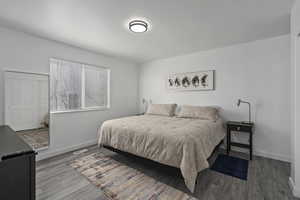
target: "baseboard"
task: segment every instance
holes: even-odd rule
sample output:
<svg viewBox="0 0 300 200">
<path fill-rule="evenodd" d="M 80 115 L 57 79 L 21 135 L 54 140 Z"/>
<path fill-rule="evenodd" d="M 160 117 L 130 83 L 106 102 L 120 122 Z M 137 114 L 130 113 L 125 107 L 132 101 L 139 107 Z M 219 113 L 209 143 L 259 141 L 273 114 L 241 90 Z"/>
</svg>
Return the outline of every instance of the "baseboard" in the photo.
<svg viewBox="0 0 300 200">
<path fill-rule="evenodd" d="M 255 155 L 263 157 L 270 158 L 276 160 L 284 161 L 285 162 L 289 162 L 289 163 L 291 162 L 291 158 L 287 156 L 278 154 L 274 154 L 265 152 L 266 151 L 255 150 L 254 152 L 254 156 Z"/>
<path fill-rule="evenodd" d="M 272 159 L 277 160 L 283 161 L 286 162 L 291 162 L 291 161 L 290 157 L 282 155 L 276 154 L 268 153 L 264 151 L 259 150 L 255 150 L 252 155 L 259 156 Z M 232 147 L 232 150 L 235 151 L 244 153 L 248 153 L 249 151 L 249 150 L 241 148 L 236 147 Z M 222 145 L 224 146 L 220 147 L 226 150 L 226 146 Z"/>
<path fill-rule="evenodd" d="M 289 185 L 291 189 L 293 194 L 295 197 L 299 197 L 300 199 L 300 188 L 298 188 L 296 187 L 294 182 L 292 178 L 290 176 L 289 179 Z"/>
<path fill-rule="evenodd" d="M 51 147 L 47 150 L 39 152 L 36 159 L 38 161 L 52 157 L 62 154 L 72 151 L 89 146 L 98 144 L 97 143 L 97 140 L 94 140 L 90 141 L 76 145 L 71 146 L 64 148 L 59 149 L 51 151 Z"/>
<path fill-rule="evenodd" d="M 42 151 L 38 154 L 37 159 L 38 161 L 65 153 L 89 146 L 97 144 L 97 140 L 93 140 L 91 141 L 90 141 L 76 145 L 71 146 L 64 148 L 63 148 L 56 150 L 50 151 L 51 147 Z M 286 156 L 275 154 L 267 153 L 263 151 L 261 151 L 257 150 L 253 152 L 254 155 L 264 157 L 282 161 L 287 162 L 291 162 L 290 158 Z M 233 147 L 232 150 L 240 152 L 244 152 L 247 153 L 248 151 L 244 149 L 238 148 Z M 221 148 L 225 149 L 227 148 L 223 145 L 222 144 Z"/>
</svg>

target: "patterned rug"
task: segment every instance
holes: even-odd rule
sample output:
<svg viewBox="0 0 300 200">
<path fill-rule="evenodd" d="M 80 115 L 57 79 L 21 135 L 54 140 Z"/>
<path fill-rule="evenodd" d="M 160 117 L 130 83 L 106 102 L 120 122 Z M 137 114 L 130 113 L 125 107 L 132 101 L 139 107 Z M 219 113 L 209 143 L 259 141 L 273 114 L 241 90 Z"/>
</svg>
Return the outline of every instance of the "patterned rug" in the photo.
<svg viewBox="0 0 300 200">
<path fill-rule="evenodd" d="M 71 163 L 71 166 L 83 175 L 92 183 L 101 189 L 109 199 L 114 200 L 197 200 L 197 199 L 183 192 L 158 181 L 150 177 L 135 169 L 129 167 L 101 153 L 94 153 L 75 160 Z"/>
</svg>

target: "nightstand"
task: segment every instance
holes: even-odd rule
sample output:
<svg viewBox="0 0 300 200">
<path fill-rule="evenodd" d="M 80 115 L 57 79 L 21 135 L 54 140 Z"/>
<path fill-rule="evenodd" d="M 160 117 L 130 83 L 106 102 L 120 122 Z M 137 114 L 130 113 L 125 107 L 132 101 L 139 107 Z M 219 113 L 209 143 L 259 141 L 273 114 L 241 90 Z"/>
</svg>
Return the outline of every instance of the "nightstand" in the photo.
<svg viewBox="0 0 300 200">
<path fill-rule="evenodd" d="M 228 121 L 227 124 L 227 154 L 229 154 L 231 149 L 231 146 L 235 146 L 237 147 L 249 149 L 250 155 L 250 160 L 252 160 L 253 146 L 253 131 L 254 123 L 246 123 L 234 121 Z M 231 131 L 240 132 L 245 132 L 249 134 L 249 144 L 246 144 L 234 142 L 231 141 Z"/>
</svg>

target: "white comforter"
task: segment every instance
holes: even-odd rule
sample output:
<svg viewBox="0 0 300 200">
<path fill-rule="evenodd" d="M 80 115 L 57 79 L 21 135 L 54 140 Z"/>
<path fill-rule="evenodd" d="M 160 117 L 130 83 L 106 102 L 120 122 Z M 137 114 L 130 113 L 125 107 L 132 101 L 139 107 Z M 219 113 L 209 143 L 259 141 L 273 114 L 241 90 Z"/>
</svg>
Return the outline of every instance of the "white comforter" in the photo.
<svg viewBox="0 0 300 200">
<path fill-rule="evenodd" d="M 180 168 L 186 184 L 190 191 L 194 192 L 195 183 L 198 172 L 209 167 L 207 159 L 211 154 L 216 145 L 224 138 L 225 133 L 222 120 L 212 121 L 196 119 L 192 119 L 151 115 L 142 115 L 105 121 L 99 131 L 99 137 L 98 144 L 110 146 L 116 149 L 131 153 L 139 156 L 153 160 L 163 164 Z"/>
</svg>

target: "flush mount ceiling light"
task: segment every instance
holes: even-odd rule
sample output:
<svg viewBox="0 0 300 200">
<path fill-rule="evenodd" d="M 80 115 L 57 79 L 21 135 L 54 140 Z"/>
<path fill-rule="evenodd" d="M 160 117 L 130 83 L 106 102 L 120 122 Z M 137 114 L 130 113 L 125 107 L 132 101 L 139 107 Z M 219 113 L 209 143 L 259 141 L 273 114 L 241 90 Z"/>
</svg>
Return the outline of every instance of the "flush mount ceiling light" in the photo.
<svg viewBox="0 0 300 200">
<path fill-rule="evenodd" d="M 148 30 L 148 26 L 147 22 L 140 20 L 134 20 L 130 22 L 129 23 L 129 28 L 132 32 L 137 33 L 142 33 L 147 31 Z"/>
</svg>

